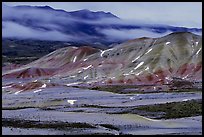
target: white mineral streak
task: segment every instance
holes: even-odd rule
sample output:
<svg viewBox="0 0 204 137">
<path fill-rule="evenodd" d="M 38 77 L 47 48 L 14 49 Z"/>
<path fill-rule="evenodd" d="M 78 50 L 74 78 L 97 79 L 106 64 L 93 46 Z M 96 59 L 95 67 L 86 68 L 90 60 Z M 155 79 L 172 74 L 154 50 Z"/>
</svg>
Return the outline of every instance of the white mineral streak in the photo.
<svg viewBox="0 0 204 137">
<path fill-rule="evenodd" d="M 171 80 L 173 79 L 167 76 L 168 77 L 164 77 L 166 78 L 164 79 Z"/>
<path fill-rule="evenodd" d="M 146 67 L 145 70 L 149 70 L 149 67 Z"/>
<path fill-rule="evenodd" d="M 47 85 L 45 84 L 43 84 L 41 88 L 46 88 Z"/>
<path fill-rule="evenodd" d="M 181 79 L 185 79 L 190 75 L 186 75 L 186 76 Z"/>
<path fill-rule="evenodd" d="M 201 47 L 196 53 L 197 56 L 198 54 L 201 50 Z"/>
<path fill-rule="evenodd" d="M 7 88 L 13 87 L 11 85 L 10 86 L 6 86 L 2 87 L 2 89 Z"/>
<path fill-rule="evenodd" d="M 81 70 L 77 72 L 79 73 L 83 72 L 81 71 Z"/>
<path fill-rule="evenodd" d="M 188 101 L 190 99 L 184 99 L 181 101 Z"/>
<path fill-rule="evenodd" d="M 89 65 L 89 66 L 82 69 L 86 70 L 90 68 L 94 66 L 93 65 Z"/>
<path fill-rule="evenodd" d="M 141 117 L 147 120 L 152 121 L 160 121 L 162 120 L 158 120 L 147 118 L 148 117 L 138 116 Z"/>
<path fill-rule="evenodd" d="M 140 62 L 134 69 L 136 69 L 140 67 L 140 66 L 144 64 L 144 62 Z"/>
<path fill-rule="evenodd" d="M 140 75 L 142 72 L 141 70 L 138 74 L 137 72 L 136 75 Z"/>
<path fill-rule="evenodd" d="M 157 41 L 158 40 L 154 40 L 154 44 L 153 42 L 152 47 Z"/>
<path fill-rule="evenodd" d="M 138 56 L 138 57 L 131 61 L 134 62 L 140 58 L 142 56 Z"/>
<path fill-rule="evenodd" d="M 98 67 L 103 67 L 103 65 L 99 65 Z"/>
<path fill-rule="evenodd" d="M 103 57 L 103 54 L 108 51 L 109 51 L 114 49 L 109 49 L 102 51 L 101 49 L 101 53 L 100 56 Z"/>
<path fill-rule="evenodd" d="M 72 105 L 74 104 L 74 102 L 78 101 L 76 100 L 67 100 L 68 103 Z"/>
<path fill-rule="evenodd" d="M 91 80 L 93 81 L 89 81 L 86 83 L 91 83 L 98 82 L 98 80 Z"/>
<path fill-rule="evenodd" d="M 20 93 L 20 92 L 24 90 L 21 90 L 14 93 L 16 95 Z"/>
<path fill-rule="evenodd" d="M 77 56 L 75 56 L 73 60 L 73 63 L 76 62 Z"/>
<path fill-rule="evenodd" d="M 170 42 L 166 42 L 166 45 L 170 44 Z"/>
<path fill-rule="evenodd" d="M 82 61 L 85 61 L 89 58 L 86 58 Z"/>
<path fill-rule="evenodd" d="M 77 47 L 73 47 L 71 48 L 78 49 L 78 47 Z"/>
<path fill-rule="evenodd" d="M 84 80 L 88 78 L 88 75 L 84 77 Z"/>
<path fill-rule="evenodd" d="M 135 98 L 134 97 L 130 97 L 130 100 L 134 100 Z"/>
<path fill-rule="evenodd" d="M 42 91 L 42 89 L 37 89 L 39 90 L 32 91 L 35 93 Z"/>
<path fill-rule="evenodd" d="M 145 54 L 150 53 L 148 52 L 152 51 L 152 48 L 148 50 Z"/>
<path fill-rule="evenodd" d="M 65 85 L 67 86 L 76 85 L 82 83 L 80 82 L 73 82 L 75 83 L 69 83 Z"/>
</svg>

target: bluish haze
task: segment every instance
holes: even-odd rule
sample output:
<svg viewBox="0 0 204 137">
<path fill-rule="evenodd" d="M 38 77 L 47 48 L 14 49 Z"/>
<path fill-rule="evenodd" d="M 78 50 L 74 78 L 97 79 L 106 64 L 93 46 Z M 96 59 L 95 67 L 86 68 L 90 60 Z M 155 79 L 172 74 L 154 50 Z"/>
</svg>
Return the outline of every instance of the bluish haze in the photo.
<svg viewBox="0 0 204 137">
<path fill-rule="evenodd" d="M 110 12 L 119 17 L 123 19 L 130 20 L 140 21 L 144 23 L 159 23 L 169 25 L 184 27 L 194 27 L 201 28 L 202 26 L 202 3 L 200 2 L 4 2 L 4 4 L 12 6 L 21 5 L 26 5 L 43 6 L 47 5 L 52 7 L 56 9 L 62 9 L 68 11 L 72 11 L 84 9 L 88 9 L 94 11 L 101 11 Z"/>
<path fill-rule="evenodd" d="M 108 2 L 43 2 L 4 2 L 2 6 L 2 37 L 7 38 L 33 39 L 61 41 L 88 42 L 111 42 L 122 41 L 142 37 L 161 37 L 173 32 L 182 31 L 189 31 L 201 35 L 201 29 L 196 30 L 197 28 L 201 28 L 202 20 L 201 3 L 189 3 L 185 2 L 181 3 L 163 3 L 159 2 L 155 3 L 147 2 Z M 13 7 L 19 5 L 27 5 L 22 7 Z M 178 28 L 180 27 L 185 27 L 186 29 Z M 31 6 L 39 6 L 37 7 L 29 7 Z M 71 11 L 79 11 L 77 12 L 69 12 Z M 51 7 L 45 7 L 46 5 Z M 168 26 L 174 26 L 171 28 Z M 193 29 L 188 29 L 193 27 Z M 87 9 L 89 10 L 82 10 Z"/>
</svg>

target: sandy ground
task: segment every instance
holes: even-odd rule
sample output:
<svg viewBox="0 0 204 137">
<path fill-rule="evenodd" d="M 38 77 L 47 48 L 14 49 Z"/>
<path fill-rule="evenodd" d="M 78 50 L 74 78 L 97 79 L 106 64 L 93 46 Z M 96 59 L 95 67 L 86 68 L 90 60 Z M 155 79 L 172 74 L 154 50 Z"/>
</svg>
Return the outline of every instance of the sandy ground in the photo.
<svg viewBox="0 0 204 137">
<path fill-rule="evenodd" d="M 152 119 L 135 114 L 119 114 L 121 111 L 130 107 L 136 107 L 142 105 L 158 104 L 159 103 L 176 102 L 194 99 L 202 99 L 202 92 L 162 93 L 134 94 L 117 94 L 109 92 L 65 87 L 58 87 L 56 88 L 46 88 L 41 91 L 34 93 L 33 91 L 16 94 L 8 92 L 3 92 L 2 99 L 2 105 L 3 109 L 2 114 L 2 119 L 12 121 L 16 120 L 23 121 L 36 121 L 37 125 L 49 122 L 53 123 L 57 121 L 64 123 L 85 123 L 93 126 L 95 128 L 79 127 L 68 127 L 64 129 L 49 128 L 38 128 L 38 126 L 30 128 L 20 127 L 15 127 L 18 125 L 8 126 L 2 125 L 2 135 L 15 134 L 26 135 L 30 134 L 57 135 L 61 135 L 65 134 L 69 135 L 74 134 L 82 134 L 86 135 L 91 134 L 112 134 L 116 135 L 121 134 L 143 135 L 160 134 L 202 134 L 202 116 L 175 119 L 161 120 Z M 112 125 L 110 126 L 103 126 L 105 125 Z"/>
</svg>

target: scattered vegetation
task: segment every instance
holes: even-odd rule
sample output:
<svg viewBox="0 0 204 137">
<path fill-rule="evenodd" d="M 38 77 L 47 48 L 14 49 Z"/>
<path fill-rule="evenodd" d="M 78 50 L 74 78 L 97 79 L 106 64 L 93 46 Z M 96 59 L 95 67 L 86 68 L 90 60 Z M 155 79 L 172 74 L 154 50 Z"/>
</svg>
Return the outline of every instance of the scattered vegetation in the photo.
<svg viewBox="0 0 204 137">
<path fill-rule="evenodd" d="M 88 86 L 89 87 L 85 86 L 71 86 L 75 88 L 88 89 L 93 90 L 106 91 L 114 93 L 123 94 L 141 94 L 150 93 L 167 92 L 172 92 L 170 93 L 175 92 L 198 92 L 202 91 L 202 88 L 194 88 L 196 87 L 190 88 L 171 88 L 165 91 L 161 91 L 159 90 L 155 91 L 151 90 L 146 90 L 146 91 L 141 88 L 155 86 L 157 85 L 101 85 L 99 86 L 92 86 L 94 87 Z"/>
<path fill-rule="evenodd" d="M 3 118 L 2 119 L 2 126 L 6 127 L 23 128 L 52 128 L 62 130 L 66 130 L 68 128 L 95 128 L 97 127 L 90 125 L 92 124 L 82 123 L 70 123 L 66 122 L 52 121 L 42 121 L 44 122 L 40 121 L 26 120 L 15 119 L 5 118 L 7 119 Z"/>
<path fill-rule="evenodd" d="M 190 100 L 186 101 L 180 102 L 175 102 L 163 104 L 158 104 L 145 106 L 141 106 L 135 109 L 140 110 L 142 110 L 148 112 L 166 112 L 160 117 L 157 118 L 161 118 L 166 119 L 179 118 L 186 117 L 197 116 L 202 115 L 202 100 Z"/>
<path fill-rule="evenodd" d="M 25 106 L 22 107 L 18 106 L 20 107 L 2 107 L 2 110 L 13 110 L 26 109 L 31 108 L 35 108 L 37 107 Z"/>
<path fill-rule="evenodd" d="M 139 91 L 138 88 L 140 86 L 132 85 L 105 85 L 107 86 L 102 86 L 88 87 L 88 89 L 93 90 L 106 91 L 116 93 L 123 94 L 138 93 L 144 93 L 143 91 Z M 133 90 L 124 90 L 126 89 L 135 89 Z"/>
<path fill-rule="evenodd" d="M 100 124 L 100 126 L 104 126 L 103 127 L 115 130 L 119 131 L 120 129 L 110 124 Z"/>
<path fill-rule="evenodd" d="M 11 62 L 9 63 L 20 64 L 27 64 L 40 58 L 38 57 L 10 57 L 2 56 L 2 63 Z"/>
<path fill-rule="evenodd" d="M 95 108 L 113 108 L 108 106 L 103 106 L 95 105 L 83 104 L 82 107 L 86 107 Z"/>
</svg>

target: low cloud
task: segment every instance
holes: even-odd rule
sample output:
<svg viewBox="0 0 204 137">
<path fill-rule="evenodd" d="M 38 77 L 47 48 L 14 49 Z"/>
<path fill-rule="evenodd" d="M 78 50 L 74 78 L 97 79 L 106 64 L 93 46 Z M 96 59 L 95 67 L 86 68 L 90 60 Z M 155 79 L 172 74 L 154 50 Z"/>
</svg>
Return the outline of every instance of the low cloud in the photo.
<svg viewBox="0 0 204 137">
<path fill-rule="evenodd" d="M 49 31 L 37 30 L 39 29 L 34 29 L 27 27 L 21 25 L 13 22 L 7 21 L 5 21 L 1 24 L 3 25 L 2 32 L 2 37 L 7 38 L 18 38 L 23 39 L 21 38 L 28 39 L 34 39 L 45 40 L 62 41 L 70 41 L 77 40 L 72 36 L 67 35 L 55 30 Z"/>
<path fill-rule="evenodd" d="M 2 7 L 2 37 L 5 38 L 9 38 L 30 39 L 48 40 L 57 41 L 88 41 L 92 39 L 93 38 L 97 39 L 96 38 L 95 36 L 91 36 L 85 33 L 81 32 L 77 29 L 76 22 L 79 23 L 86 23 L 86 21 L 85 20 L 81 20 L 74 17 L 61 10 L 59 11 L 54 10 L 50 9 L 37 9 L 33 7 L 27 7 L 29 6 L 18 8 L 14 7 L 10 7 L 3 4 Z M 75 32 L 75 30 L 77 31 L 79 32 Z"/>
<path fill-rule="evenodd" d="M 167 31 L 163 33 L 152 32 L 154 31 L 146 28 L 152 28 L 148 26 L 158 26 L 158 25 L 148 24 L 153 22 L 148 23 L 143 21 L 129 20 L 123 20 L 116 18 L 102 18 L 99 20 L 83 20 L 72 16 L 61 10 L 54 10 L 49 8 L 45 9 L 30 7 L 24 7 L 18 8 L 14 7 L 10 7 L 3 4 L 2 7 L 2 37 L 5 38 L 33 39 L 45 40 L 60 41 L 75 41 L 80 42 L 84 41 L 84 42 L 96 40 L 102 40 L 102 35 L 101 37 L 94 33 L 90 33 L 86 25 L 89 24 L 88 27 L 93 26 L 96 33 L 105 35 L 105 40 L 113 42 L 115 41 L 132 39 L 142 37 L 160 37 L 171 33 L 171 31 Z M 136 26 L 143 27 L 136 29 L 135 28 L 129 29 L 125 28 L 121 29 L 121 26 L 125 27 Z M 77 27 L 77 22 L 83 24 Z M 161 28 L 161 26 L 165 27 L 165 25 L 159 25 Z"/>
<path fill-rule="evenodd" d="M 108 37 L 106 38 L 109 38 L 114 41 L 115 40 L 125 40 L 138 38 L 145 37 L 149 37 L 154 38 L 164 36 L 171 33 L 170 31 L 163 33 L 156 33 L 146 30 L 137 29 L 125 30 L 109 29 L 105 29 L 100 31 Z"/>
</svg>

